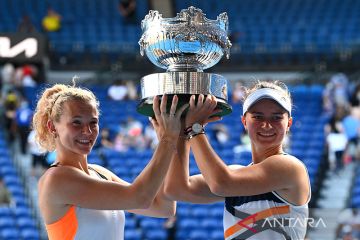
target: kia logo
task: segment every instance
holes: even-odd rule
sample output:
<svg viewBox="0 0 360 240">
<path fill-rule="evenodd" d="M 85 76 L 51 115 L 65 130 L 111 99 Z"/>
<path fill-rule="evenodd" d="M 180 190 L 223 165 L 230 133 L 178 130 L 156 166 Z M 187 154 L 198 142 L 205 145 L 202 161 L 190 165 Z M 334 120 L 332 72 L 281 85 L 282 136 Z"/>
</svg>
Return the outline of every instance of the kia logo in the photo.
<svg viewBox="0 0 360 240">
<path fill-rule="evenodd" d="M 36 38 L 27 38 L 19 42 L 12 46 L 11 47 L 11 42 L 10 38 L 6 37 L 0 37 L 0 57 L 5 58 L 13 58 L 24 52 L 25 57 L 27 58 L 31 58 L 35 56 L 38 52 L 38 42 Z"/>
</svg>

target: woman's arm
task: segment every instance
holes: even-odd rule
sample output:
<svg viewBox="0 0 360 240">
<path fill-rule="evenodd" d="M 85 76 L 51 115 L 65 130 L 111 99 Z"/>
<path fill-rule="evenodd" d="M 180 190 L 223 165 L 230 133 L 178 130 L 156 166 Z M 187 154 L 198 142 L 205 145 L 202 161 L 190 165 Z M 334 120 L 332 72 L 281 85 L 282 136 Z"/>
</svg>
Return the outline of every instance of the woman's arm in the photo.
<svg viewBox="0 0 360 240">
<path fill-rule="evenodd" d="M 206 136 L 204 135 L 200 135 L 190 140 L 195 159 L 197 164 L 212 192 L 221 196 L 246 196 L 264 193 L 272 191 L 288 189 L 293 187 L 300 182 L 298 177 L 307 178 L 305 169 L 300 162 L 290 155 L 274 155 L 257 164 L 236 169 L 229 168 L 216 153 L 211 146 Z"/>
<path fill-rule="evenodd" d="M 57 206 L 72 205 L 76 205 L 84 208 L 99 209 L 126 209 L 149 208 L 160 188 L 167 173 L 171 160 L 176 152 L 176 140 L 180 131 L 180 117 L 186 106 L 181 107 L 175 114 L 177 103 L 177 97 L 173 97 L 173 102 L 170 110 L 170 114 L 166 113 L 166 107 L 167 97 L 164 95 L 160 106 L 159 99 L 155 96 L 153 109 L 154 109 L 157 125 L 160 130 L 160 142 L 151 160 L 145 168 L 134 181 L 131 185 L 117 182 L 104 181 L 88 176 L 85 172 L 73 167 L 64 166 L 50 169 L 39 184 L 40 199 L 41 203 Z"/>
<path fill-rule="evenodd" d="M 302 193 L 308 191 L 308 177 L 304 166 L 295 158 L 289 155 L 275 155 L 266 159 L 261 163 L 237 169 L 229 168 L 216 153 L 207 139 L 206 135 L 202 134 L 194 137 L 189 140 L 195 157 L 196 162 L 211 191 L 215 194 L 223 197 L 230 196 L 246 196 L 264 193 L 271 191 L 293 189 L 296 187 L 305 186 L 300 190 Z M 197 106 L 195 103 L 195 98 L 191 98 L 189 110 L 186 117 L 186 122 L 187 126 L 191 126 L 191 124 L 196 122 L 203 124 L 207 118 L 212 115 L 216 106 L 216 98 L 208 96 L 203 103 L 204 97 L 200 95 Z M 307 197 L 308 194 L 301 194 Z"/>
<path fill-rule="evenodd" d="M 178 154 L 174 155 L 174 159 L 170 165 L 169 173 L 165 180 L 165 191 L 166 195 L 170 198 L 174 200 L 196 203 L 210 203 L 220 201 L 224 198 L 215 195 L 210 191 L 209 187 L 205 181 L 204 177 L 200 173 L 199 175 L 189 176 L 189 163 L 190 145 L 188 141 L 183 137 L 179 137 L 177 148 Z"/>
<path fill-rule="evenodd" d="M 168 198 L 164 193 L 164 184 L 163 184 L 160 189 L 156 196 L 150 205 L 150 207 L 146 209 L 129 209 L 128 212 L 149 216 L 156 217 L 169 217 L 175 215 L 176 209 L 176 202 Z M 129 185 L 131 184 L 122 179 L 107 169 L 103 167 L 96 165 L 90 165 L 97 171 L 98 171 L 104 175 L 110 180 L 125 185 Z"/>
<path fill-rule="evenodd" d="M 147 216 L 163 218 L 167 218 L 175 215 L 176 211 L 176 201 L 170 199 L 165 195 L 164 190 L 164 186 L 163 184 L 159 191 L 154 200 L 151 204 L 149 208 L 145 209 L 137 209 L 127 210 L 130 212 Z"/>
</svg>

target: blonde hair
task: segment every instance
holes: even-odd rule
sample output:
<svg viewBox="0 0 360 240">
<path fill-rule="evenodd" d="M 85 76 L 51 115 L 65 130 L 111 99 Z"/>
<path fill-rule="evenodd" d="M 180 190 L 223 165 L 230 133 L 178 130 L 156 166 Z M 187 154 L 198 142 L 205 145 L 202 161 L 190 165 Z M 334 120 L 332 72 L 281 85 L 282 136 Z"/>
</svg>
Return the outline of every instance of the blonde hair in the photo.
<svg viewBox="0 0 360 240">
<path fill-rule="evenodd" d="M 52 120 L 58 122 L 63 112 L 63 103 L 72 100 L 80 100 L 86 102 L 93 102 L 96 107 L 98 113 L 99 111 L 99 103 L 94 94 L 90 90 L 74 86 L 75 84 L 73 86 L 61 84 L 56 84 L 53 86 L 45 89 L 41 95 L 37 103 L 36 109 L 33 117 L 33 121 L 32 126 L 35 131 L 35 140 L 41 147 L 47 151 L 55 151 L 55 139 L 49 130 L 47 126 L 47 121 Z"/>
<path fill-rule="evenodd" d="M 252 87 L 248 88 L 245 89 L 244 102 L 248 96 L 252 93 L 259 89 L 264 88 L 268 88 L 278 90 L 280 94 L 281 94 L 292 103 L 292 99 L 289 89 L 288 91 L 288 87 L 282 82 L 277 80 L 275 81 L 257 81 Z"/>
</svg>

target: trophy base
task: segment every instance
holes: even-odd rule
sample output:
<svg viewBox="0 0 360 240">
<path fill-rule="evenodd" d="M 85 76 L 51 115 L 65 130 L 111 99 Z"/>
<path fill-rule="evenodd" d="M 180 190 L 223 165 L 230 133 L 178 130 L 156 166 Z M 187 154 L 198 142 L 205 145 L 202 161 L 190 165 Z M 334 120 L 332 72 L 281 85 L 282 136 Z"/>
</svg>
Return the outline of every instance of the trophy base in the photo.
<svg viewBox="0 0 360 240">
<path fill-rule="evenodd" d="M 147 116 L 152 117 L 154 116 L 153 107 L 153 97 L 147 97 L 149 98 L 142 99 L 140 103 L 138 104 L 137 108 L 137 112 L 141 114 Z M 225 100 L 218 98 L 217 99 L 218 103 L 217 104 L 217 109 L 221 109 L 221 112 L 218 113 L 213 116 L 224 116 L 229 114 L 232 113 L 232 109 L 231 105 L 226 102 Z M 178 109 L 182 106 L 187 103 L 189 103 L 190 97 L 195 94 L 176 94 L 177 95 L 179 99 L 177 109 Z M 172 99 L 175 94 L 170 94 L 169 93 L 167 103 L 167 107 L 168 111 L 169 111 L 172 101 Z M 198 95 L 196 95 L 195 93 L 196 98 L 196 102 L 197 100 Z M 183 115 L 187 114 L 186 113 L 186 109 L 185 111 Z"/>
</svg>

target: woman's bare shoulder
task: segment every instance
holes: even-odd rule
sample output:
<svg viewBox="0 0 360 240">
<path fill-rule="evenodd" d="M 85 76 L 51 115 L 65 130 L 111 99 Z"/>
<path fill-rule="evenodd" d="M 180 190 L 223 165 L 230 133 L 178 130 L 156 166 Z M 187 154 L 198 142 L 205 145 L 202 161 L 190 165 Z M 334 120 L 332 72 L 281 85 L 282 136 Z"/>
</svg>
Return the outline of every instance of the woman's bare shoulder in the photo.
<svg viewBox="0 0 360 240">
<path fill-rule="evenodd" d="M 39 180 L 38 184 L 39 190 L 40 191 L 45 187 L 48 189 L 57 189 L 67 185 L 68 184 L 74 181 L 74 179 L 80 179 L 86 177 L 86 174 L 85 174 L 80 170 L 74 167 L 68 166 L 58 166 L 56 167 L 52 167 L 47 170 L 46 171 L 41 177 Z"/>
<path fill-rule="evenodd" d="M 281 154 L 277 155 L 274 155 L 269 157 L 265 160 L 262 162 L 267 168 L 272 169 L 276 169 L 283 170 L 280 172 L 284 173 L 287 172 L 292 174 L 290 175 L 296 176 L 295 172 L 296 173 L 302 174 L 306 173 L 306 168 L 302 161 L 296 157 L 292 155 L 288 154 Z"/>
</svg>

